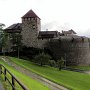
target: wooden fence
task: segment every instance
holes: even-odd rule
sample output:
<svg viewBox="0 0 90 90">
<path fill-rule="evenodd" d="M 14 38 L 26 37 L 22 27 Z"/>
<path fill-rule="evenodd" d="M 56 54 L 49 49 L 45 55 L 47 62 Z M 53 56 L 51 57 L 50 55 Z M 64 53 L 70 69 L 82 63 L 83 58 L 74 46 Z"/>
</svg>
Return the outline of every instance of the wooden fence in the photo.
<svg viewBox="0 0 90 90">
<path fill-rule="evenodd" d="M 8 70 L 2 65 L 0 63 L 0 74 L 3 74 L 4 76 L 5 82 L 7 80 L 11 86 L 12 88 L 12 90 L 17 90 L 15 84 L 15 82 L 18 83 L 18 84 L 22 89 L 19 90 L 28 90 L 16 77 Z M 9 78 L 7 76 L 8 73 L 11 77 L 11 80 L 9 80 Z"/>
</svg>

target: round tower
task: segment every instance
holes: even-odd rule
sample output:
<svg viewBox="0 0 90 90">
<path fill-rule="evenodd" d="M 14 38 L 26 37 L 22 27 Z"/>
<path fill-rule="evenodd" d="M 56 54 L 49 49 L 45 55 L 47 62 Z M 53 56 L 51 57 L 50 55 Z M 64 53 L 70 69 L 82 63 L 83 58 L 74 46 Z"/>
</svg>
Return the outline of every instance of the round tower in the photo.
<svg viewBox="0 0 90 90">
<path fill-rule="evenodd" d="M 62 57 L 64 58 L 66 64 L 69 65 L 78 65 L 85 66 L 90 65 L 90 46 L 89 41 L 87 37 L 73 36 L 62 36 L 59 38 L 54 39 L 49 42 L 49 48 L 53 54 L 54 58 L 59 59 Z"/>
<path fill-rule="evenodd" d="M 38 37 L 39 32 L 41 29 L 41 25 L 40 18 L 32 11 L 34 10 L 31 10 L 27 12 L 22 18 L 22 29 L 21 33 L 22 37 L 22 42 L 24 46 L 29 47 L 37 47 L 38 40 L 37 36 Z"/>
</svg>

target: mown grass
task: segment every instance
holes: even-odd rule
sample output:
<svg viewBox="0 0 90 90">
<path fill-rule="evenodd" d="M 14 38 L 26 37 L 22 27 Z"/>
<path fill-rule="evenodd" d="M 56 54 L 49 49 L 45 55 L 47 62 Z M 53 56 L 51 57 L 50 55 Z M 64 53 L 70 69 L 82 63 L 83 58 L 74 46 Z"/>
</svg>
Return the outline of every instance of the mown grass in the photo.
<svg viewBox="0 0 90 90">
<path fill-rule="evenodd" d="M 48 79 L 53 81 L 59 84 L 67 87 L 72 90 L 90 90 L 90 81 L 89 83 L 90 79 L 90 75 L 85 74 L 76 72 L 68 71 L 64 70 L 60 71 L 56 68 L 48 67 L 50 66 L 43 67 L 36 65 L 29 61 L 24 60 L 11 57 L 9 57 L 12 61 L 21 66 L 36 73 L 41 75 L 46 78 L 48 78 Z"/>
<path fill-rule="evenodd" d="M 0 59 L 0 64 L 4 65 L 12 74 L 13 72 L 13 75 L 15 75 L 17 79 L 21 81 L 29 90 L 50 90 L 50 89 L 39 82 L 38 82 L 35 80 L 17 71 L 7 64 L 1 60 Z M 5 90 L 11 90 L 10 85 L 7 85 L 7 89 Z M 19 87 L 18 86 L 16 90 L 23 90 Z M 8 76 L 9 78 L 10 80 L 10 76 Z M 16 85 L 17 85 L 17 84 L 16 83 Z"/>
<path fill-rule="evenodd" d="M 11 88 L 8 82 L 6 81 L 5 83 L 4 79 L 4 76 L 2 75 L 0 75 L 0 81 L 2 84 L 4 89 L 7 90 L 11 90 Z"/>
<path fill-rule="evenodd" d="M 73 68 L 84 70 L 90 70 L 90 66 L 70 66 Z"/>
</svg>

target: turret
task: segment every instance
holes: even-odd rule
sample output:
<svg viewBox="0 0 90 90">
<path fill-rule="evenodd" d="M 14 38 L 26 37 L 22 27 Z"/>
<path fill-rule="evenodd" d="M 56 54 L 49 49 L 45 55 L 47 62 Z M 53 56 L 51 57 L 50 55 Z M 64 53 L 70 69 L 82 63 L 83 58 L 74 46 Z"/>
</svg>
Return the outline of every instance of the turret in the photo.
<svg viewBox="0 0 90 90">
<path fill-rule="evenodd" d="M 40 18 L 32 11 L 34 10 L 31 10 L 27 12 L 22 18 L 22 30 L 21 34 L 22 32 L 23 43 L 25 46 L 30 47 L 36 47 L 37 43 L 37 39 L 40 29 L 41 31 L 41 27 Z"/>
</svg>

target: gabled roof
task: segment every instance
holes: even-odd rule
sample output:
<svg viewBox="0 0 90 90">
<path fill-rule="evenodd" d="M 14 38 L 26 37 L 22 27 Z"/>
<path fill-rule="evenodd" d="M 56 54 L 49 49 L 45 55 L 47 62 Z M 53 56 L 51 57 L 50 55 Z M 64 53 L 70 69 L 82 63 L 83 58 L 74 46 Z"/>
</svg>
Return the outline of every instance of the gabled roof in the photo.
<svg viewBox="0 0 90 90">
<path fill-rule="evenodd" d="M 13 24 L 5 29 L 4 28 L 5 32 L 11 33 L 12 32 L 19 32 L 17 33 L 21 32 L 22 28 L 21 27 L 21 23 L 15 23 L 17 24 Z"/>
<path fill-rule="evenodd" d="M 35 11 L 31 10 L 27 12 L 22 18 L 26 18 L 33 17 L 38 17 L 40 19 L 34 12 Z"/>
<path fill-rule="evenodd" d="M 78 34 L 73 30 L 72 29 L 70 30 L 69 31 L 69 32 L 73 32 L 74 34 Z"/>
<path fill-rule="evenodd" d="M 71 33 L 76 34 L 78 34 L 73 30 L 72 29 L 67 31 L 62 31 L 62 34 L 73 34 Z"/>
</svg>

